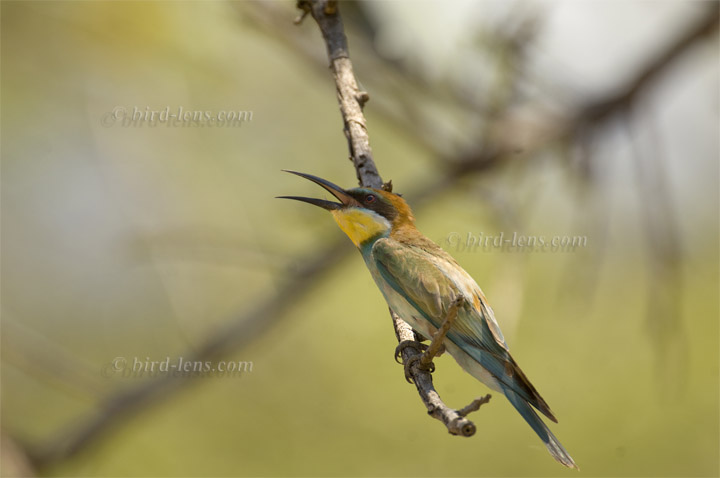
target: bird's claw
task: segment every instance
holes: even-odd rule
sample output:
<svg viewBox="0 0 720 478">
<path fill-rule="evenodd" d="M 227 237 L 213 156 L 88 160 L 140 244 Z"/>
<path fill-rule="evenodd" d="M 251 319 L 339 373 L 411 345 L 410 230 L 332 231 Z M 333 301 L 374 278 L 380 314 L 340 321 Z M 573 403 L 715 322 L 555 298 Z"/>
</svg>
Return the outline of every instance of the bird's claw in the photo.
<svg viewBox="0 0 720 478">
<path fill-rule="evenodd" d="M 429 373 L 433 373 L 435 370 L 435 366 L 432 361 L 426 362 L 422 360 L 425 356 L 425 352 L 421 355 L 413 356 L 404 363 L 404 370 L 405 378 L 408 383 L 415 383 L 412 379 L 412 370 L 414 366 L 419 370 Z"/>
<path fill-rule="evenodd" d="M 396 348 L 395 353 L 395 360 L 399 363 L 403 363 L 404 367 L 404 373 L 406 381 L 413 384 L 412 375 L 412 371 L 413 367 L 417 367 L 420 370 L 431 373 L 435 372 L 435 366 L 432 361 L 432 357 L 428 357 L 427 350 L 430 346 L 411 340 L 402 341 Z M 407 348 L 411 348 L 419 352 L 419 355 L 414 355 L 404 362 L 399 360 L 402 356 L 402 352 Z"/>
<path fill-rule="evenodd" d="M 423 353 L 429 346 L 413 340 L 404 340 L 396 347 L 395 352 L 395 361 L 398 363 L 402 363 L 401 359 L 403 351 L 407 348 L 411 348 L 415 349 L 419 353 Z"/>
</svg>

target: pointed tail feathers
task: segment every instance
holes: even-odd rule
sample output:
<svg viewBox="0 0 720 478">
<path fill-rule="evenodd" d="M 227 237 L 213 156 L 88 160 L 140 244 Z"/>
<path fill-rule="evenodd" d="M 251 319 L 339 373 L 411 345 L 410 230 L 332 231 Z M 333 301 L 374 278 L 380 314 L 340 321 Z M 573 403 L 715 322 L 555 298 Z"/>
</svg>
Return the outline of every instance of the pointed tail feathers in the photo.
<svg viewBox="0 0 720 478">
<path fill-rule="evenodd" d="M 529 403 L 512 390 L 503 386 L 503 391 L 507 398 L 542 440 L 546 446 L 550 454 L 560 463 L 570 468 L 579 469 L 572 458 L 541 419 Z"/>
</svg>

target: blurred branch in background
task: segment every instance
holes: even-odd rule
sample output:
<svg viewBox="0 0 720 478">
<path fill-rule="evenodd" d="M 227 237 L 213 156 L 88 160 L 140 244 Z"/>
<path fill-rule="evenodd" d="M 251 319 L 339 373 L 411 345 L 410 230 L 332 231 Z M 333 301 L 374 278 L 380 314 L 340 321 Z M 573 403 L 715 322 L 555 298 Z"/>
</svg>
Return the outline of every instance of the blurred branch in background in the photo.
<svg viewBox="0 0 720 478">
<path fill-rule="evenodd" d="M 4 431 L 0 431 L 0 461 L 2 464 L 3 476 L 12 477 L 28 477 L 37 476 L 24 449 L 9 436 Z"/>
<path fill-rule="evenodd" d="M 663 159 L 664 152 L 658 146 L 661 142 L 657 135 L 643 149 L 639 144 L 639 123 L 655 131 L 652 113 L 641 104 L 643 96 L 673 63 L 696 44 L 718 33 L 720 5 L 714 1 L 700 20 L 677 36 L 675 40 L 645 63 L 632 78 L 619 88 L 613 96 L 590 103 L 578 112 L 575 128 L 567 133 L 583 146 L 600 140 L 599 135 L 610 120 L 619 119 L 627 133 L 627 140 L 632 147 L 638 203 L 641 207 L 641 221 L 647 245 L 648 266 L 647 271 L 648 283 L 646 317 L 648 333 L 655 351 L 656 374 L 662 397 L 678 397 L 682 393 L 688 349 L 687 338 L 682 322 L 682 309 L 684 290 L 682 263 L 682 247 L 670 190 L 667 186 L 668 165 Z M 592 172 L 608 165 L 599 163 L 597 156 L 586 154 L 582 156 L 581 171 L 592 178 Z M 598 274 L 598 265 L 589 271 Z"/>
<path fill-rule="evenodd" d="M 683 32 L 663 50 L 647 61 L 643 67 L 639 68 L 637 74 L 609 98 L 604 98 L 590 103 L 579 111 L 576 123 L 576 129 L 582 130 L 587 127 L 596 128 L 597 124 L 612 118 L 614 115 L 627 113 L 641 95 L 673 62 L 686 53 L 689 48 L 717 32 L 718 27 L 720 7 L 717 2 L 712 2 L 706 9 L 705 15 L 696 23 Z M 572 135 L 581 134 L 576 131 L 570 131 Z"/>
<path fill-rule="evenodd" d="M 655 165 L 666 165 L 665 154 L 662 148 L 662 141 L 655 132 L 651 120 L 644 121 L 645 126 L 652 130 L 649 138 L 641 144 L 641 134 L 636 123 L 637 113 L 628 118 L 629 131 L 633 148 L 636 179 L 638 186 L 637 194 L 643 207 L 642 224 L 645 235 L 648 266 L 647 273 L 649 286 L 647 292 L 646 327 L 656 350 L 656 378 L 664 398 L 676 399 L 681 396 L 687 377 L 683 370 L 687 369 L 689 348 L 686 331 L 681 322 L 685 291 L 685 282 L 683 278 L 683 246 L 678 232 L 676 212 L 673 207 L 672 195 L 665 176 Z M 651 113 L 635 107 L 633 113 L 640 111 L 647 118 L 651 118 Z"/>
<path fill-rule="evenodd" d="M 560 146 L 587 145 L 589 140 L 602 133 L 608 121 L 627 114 L 630 108 L 655 80 L 665 74 L 673 62 L 718 29 L 718 4 L 713 2 L 703 17 L 650 61 L 624 87 L 561 116 L 538 110 L 540 130 L 513 121 L 508 108 L 512 81 L 502 83 L 509 88 L 501 101 L 492 105 L 494 127 L 481 128 L 488 131 L 504 130 L 505 134 L 477 134 L 476 122 L 457 133 L 447 133 L 447 129 L 433 130 L 428 126 L 435 124 L 418 106 L 417 98 L 423 98 L 423 105 L 443 106 L 452 111 L 461 110 L 466 115 L 478 115 L 476 108 L 486 102 L 461 104 L 466 92 L 456 89 L 451 95 L 433 87 L 418 74 L 406 75 L 399 72 L 401 65 L 374 55 L 361 61 L 371 62 L 372 66 L 358 68 L 368 72 L 377 67 L 388 73 L 387 86 L 378 85 L 376 110 L 435 156 L 439 174 L 405 195 L 417 210 L 439 196 L 467 183 L 464 179 L 510 162 L 529 161 L 548 149 Z M 278 324 L 295 303 L 307 295 L 352 250 L 343 238 L 313 255 L 285 275 L 286 282 L 250 309 L 229 320 L 226 326 L 212 334 L 199 348 L 186 354 L 189 360 L 200 360 L 222 356 L 246 346 Z M 172 394 L 193 380 L 186 378 L 164 378 L 119 393 L 103 403 L 96 412 L 79 425 L 61 430 L 46 443 L 38 447 L 29 447 L 35 465 L 40 468 L 63 461 L 95 444 L 130 416 Z M 672 225 L 672 212 L 656 199 L 663 189 L 662 182 L 667 173 L 654 165 L 652 176 L 642 188 L 643 202 L 654 208 L 655 213 L 646 212 L 648 234 L 665 242 L 648 247 L 652 260 L 651 271 L 661 269 L 670 286 L 649 290 L 649 322 L 659 331 L 653 338 L 653 343 L 669 339 L 675 344 L 683 338 L 678 311 L 668 304 L 683 289 L 682 276 L 678 268 L 681 246 Z M 250 21 L 269 37 L 316 64 L 318 75 L 327 75 L 327 63 L 318 53 L 317 44 L 291 27 L 290 19 L 273 2 L 243 3 L 233 4 L 241 17 Z M 578 175 L 583 180 L 595 181 L 592 149 L 588 149 Z M 522 156 L 510 135 L 516 131 L 529 139 L 522 144 Z M 648 168 L 644 161 L 638 168 L 638 178 L 646 177 Z M 506 61 L 513 69 L 522 70 L 514 56 Z M 386 106 L 400 103 L 404 108 Z M 657 352 L 661 357 L 665 348 L 659 348 Z M 644 152 L 637 157 L 655 153 Z"/>
<path fill-rule="evenodd" d="M 227 321 L 227 325 L 219 329 L 198 348 L 186 352 L 189 361 L 203 361 L 227 355 L 230 351 L 241 349 L 276 325 L 285 312 L 315 287 L 318 281 L 332 270 L 333 266 L 349 252 L 344 241 L 338 241 L 317 253 L 286 275 L 286 280 L 277 291 L 248 311 L 239 315 L 237 319 Z M 38 469 L 67 459 L 91 445 L 118 425 L 127 417 L 173 393 L 194 380 L 190 375 L 173 376 L 168 375 L 126 391 L 119 392 L 104 403 L 97 412 L 79 425 L 61 431 L 47 443 L 39 447 L 29 447 L 31 459 Z M 198 383 L 208 383 L 200 379 Z"/>
<path fill-rule="evenodd" d="M 13 338 L 11 346 L 3 346 L 2 351 L 3 361 L 13 365 L 16 369 L 21 369 L 38 380 L 45 380 L 54 387 L 69 395 L 85 401 L 93 401 L 106 395 L 106 381 L 101 378 L 92 363 L 82 359 L 62 345 L 43 336 L 34 330 L 23 325 L 21 321 L 9 310 L 3 309 L 3 333 Z"/>
</svg>

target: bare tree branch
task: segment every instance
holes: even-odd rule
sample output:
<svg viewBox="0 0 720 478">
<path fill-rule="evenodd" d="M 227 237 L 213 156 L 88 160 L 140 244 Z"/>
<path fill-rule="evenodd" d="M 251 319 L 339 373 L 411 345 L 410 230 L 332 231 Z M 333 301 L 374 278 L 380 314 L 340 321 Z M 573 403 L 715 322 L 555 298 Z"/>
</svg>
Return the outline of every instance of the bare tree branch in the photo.
<svg viewBox="0 0 720 478">
<path fill-rule="evenodd" d="M 479 409 L 479 405 L 473 410 L 469 410 L 478 400 L 485 404 L 489 399 L 489 395 L 474 401 L 459 412 L 446 406 L 435 389 L 432 380 L 432 374 L 417 367 L 411 367 L 408 371 L 430 416 L 442 422 L 447 428 L 450 434 L 469 437 L 475 434 L 477 428 L 472 421 L 468 420 L 463 412 L 467 410 L 473 411 Z M 400 344 L 415 341 L 415 335 L 411 327 L 390 310 L 397 339 Z M 422 355 L 416 348 L 406 347 L 401 351 L 404 364 L 414 359 L 419 359 Z"/>
<path fill-rule="evenodd" d="M 367 93 L 359 89 L 354 74 L 348 51 L 347 41 L 336 0 L 320 1 L 310 1 L 300 0 L 297 7 L 309 12 L 317 22 L 327 46 L 327 52 L 337 89 L 338 100 L 344 123 L 344 131 L 347 138 L 350 155 L 356 170 L 358 179 L 361 185 L 378 188 L 382 188 L 382 181 L 373 160 L 366 124 L 362 109 L 369 98 Z"/>
<path fill-rule="evenodd" d="M 369 98 L 367 93 L 359 90 L 349 56 L 347 42 L 337 3 L 333 0 L 299 0 L 298 7 L 311 14 L 319 26 L 327 46 L 327 51 L 336 84 L 340 108 L 343 119 L 351 157 L 361 185 L 378 188 L 383 187 L 383 182 L 373 161 L 365 119 L 362 110 L 365 103 Z M 451 434 L 465 436 L 472 436 L 476 429 L 475 425 L 463 415 L 445 405 L 434 388 L 430 370 L 419 367 L 406 367 L 406 372 L 415 384 L 422 400 L 431 416 L 443 422 Z M 397 339 L 401 344 L 416 343 L 414 334 L 410 326 L 390 310 Z M 404 347 L 401 352 L 404 363 L 420 361 L 426 356 L 420 352 L 419 347 Z M 466 414 L 470 412 L 470 407 L 465 407 Z"/>
</svg>

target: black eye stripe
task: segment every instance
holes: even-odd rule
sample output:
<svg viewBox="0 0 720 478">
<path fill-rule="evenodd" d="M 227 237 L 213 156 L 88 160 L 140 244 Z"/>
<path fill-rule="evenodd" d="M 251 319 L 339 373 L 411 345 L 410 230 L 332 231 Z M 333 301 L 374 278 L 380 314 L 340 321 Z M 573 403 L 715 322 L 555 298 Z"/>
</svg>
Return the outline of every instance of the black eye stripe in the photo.
<svg viewBox="0 0 720 478">
<path fill-rule="evenodd" d="M 398 213 L 394 208 L 383 196 L 365 188 L 358 188 L 353 190 L 348 191 L 348 194 L 355 198 L 360 207 L 364 207 L 375 212 L 388 220 L 392 222 Z"/>
</svg>

